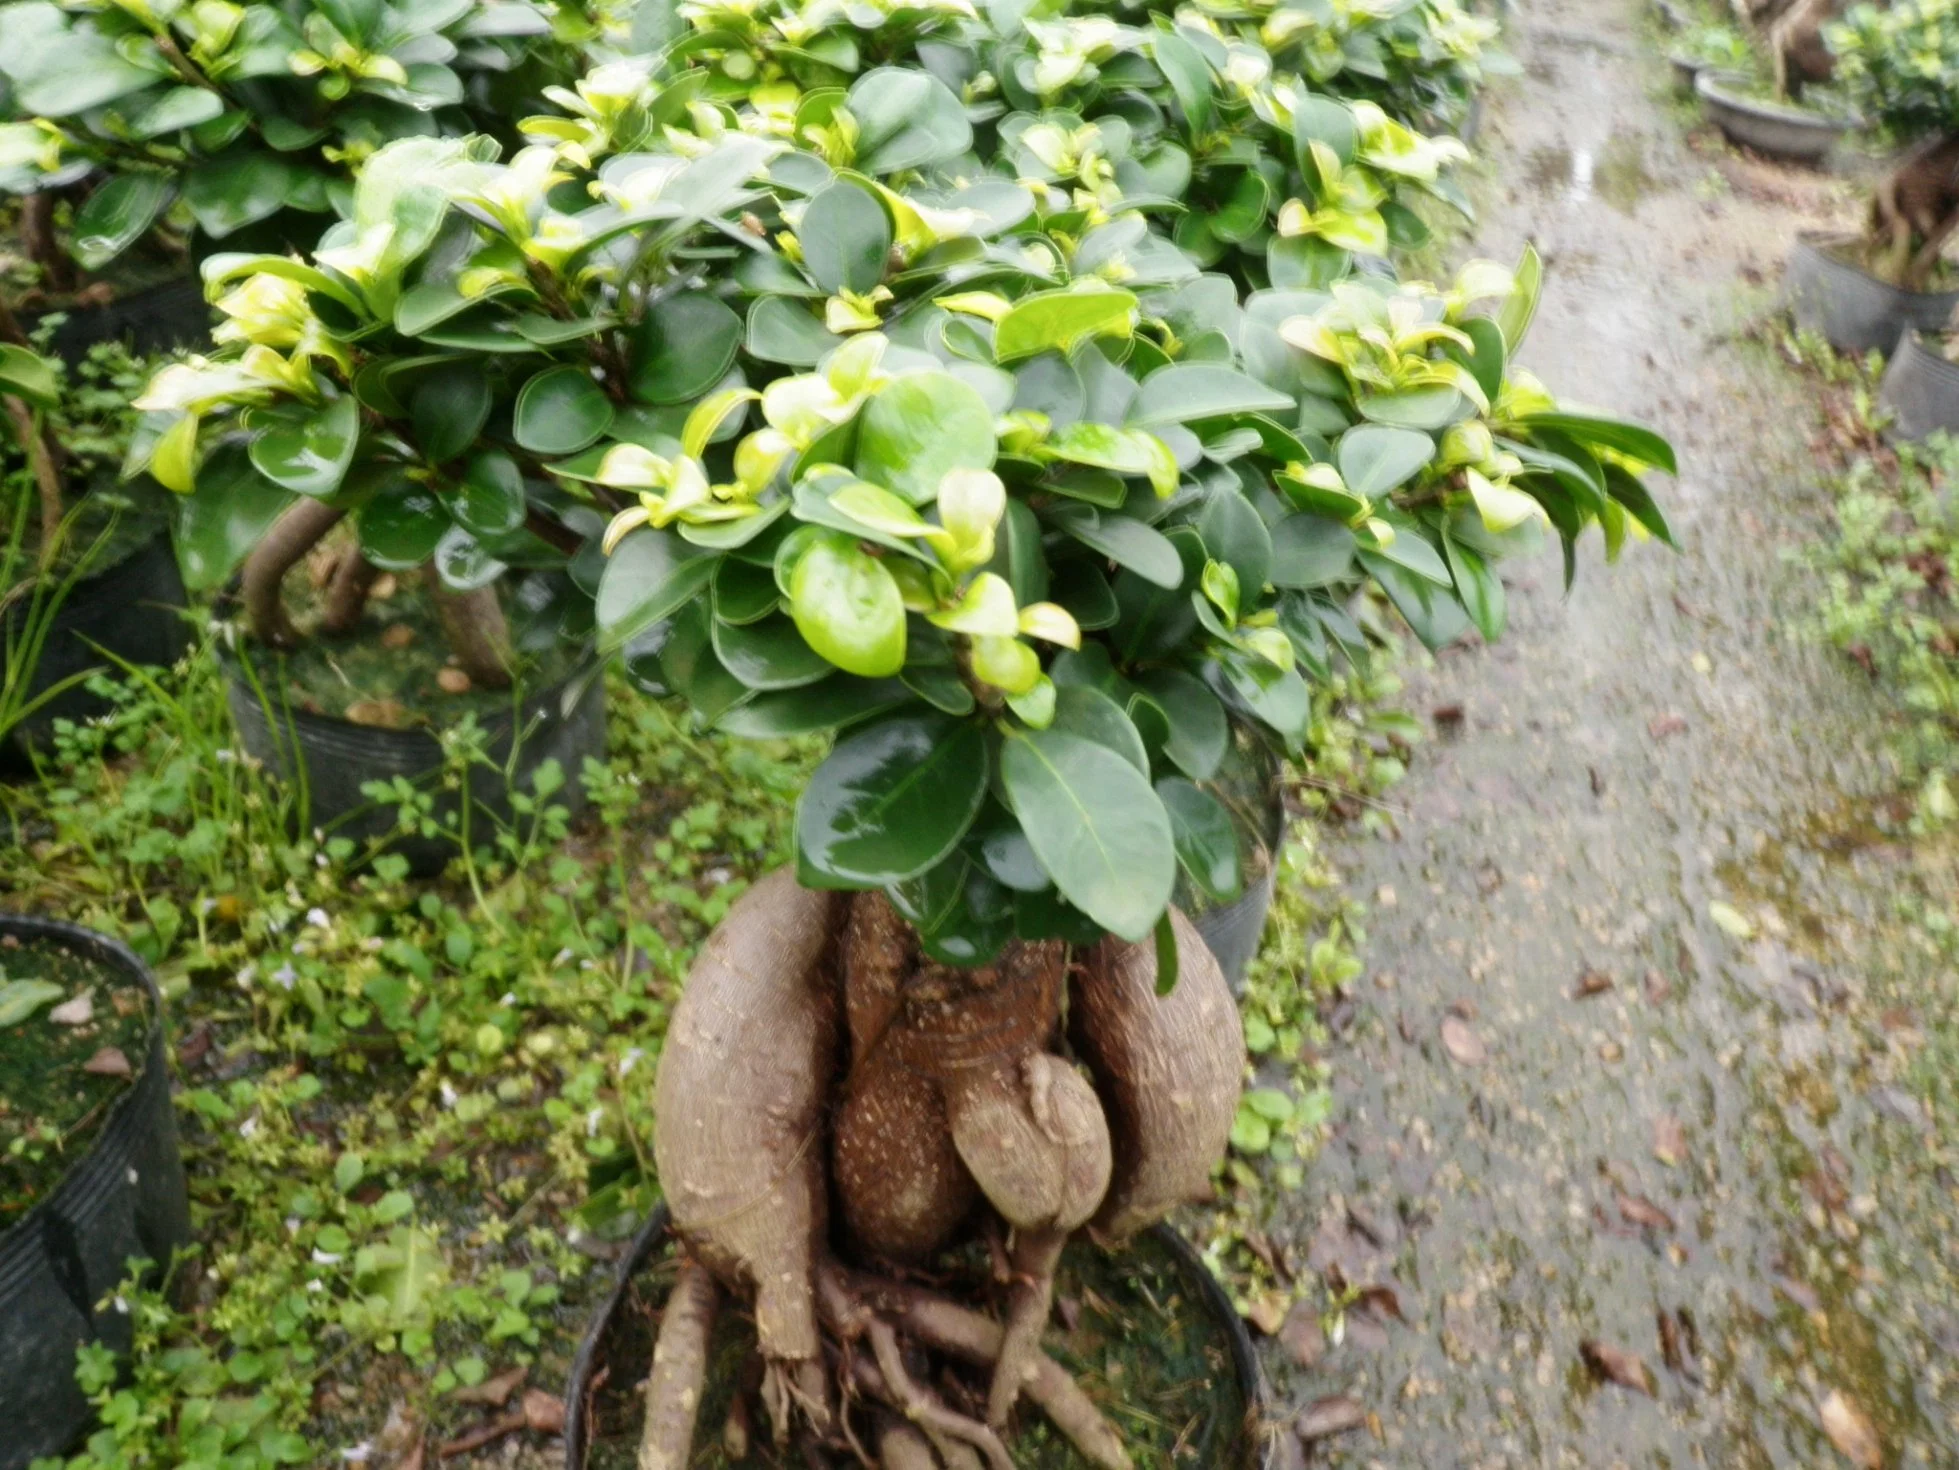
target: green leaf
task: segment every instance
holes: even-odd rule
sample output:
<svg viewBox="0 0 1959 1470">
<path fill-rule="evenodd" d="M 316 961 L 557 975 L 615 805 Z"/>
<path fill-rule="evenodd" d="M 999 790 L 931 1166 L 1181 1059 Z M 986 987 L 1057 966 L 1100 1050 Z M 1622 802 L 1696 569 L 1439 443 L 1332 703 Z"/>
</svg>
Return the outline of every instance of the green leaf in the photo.
<svg viewBox="0 0 1959 1470">
<path fill-rule="evenodd" d="M 1441 585 L 1371 552 L 1363 551 L 1358 554 L 1364 566 L 1388 595 L 1416 635 L 1431 650 L 1439 648 L 1461 636 L 1471 626 L 1468 615 L 1453 593 L 1452 585 Z"/>
<path fill-rule="evenodd" d="M 1019 299 L 995 324 L 994 359 L 1003 364 L 1052 349 L 1066 353 L 1082 340 L 1101 335 L 1128 336 L 1132 330 L 1138 298 L 1127 290 L 1087 290 L 1076 288 L 1037 292 Z"/>
<path fill-rule="evenodd" d="M 848 886 L 880 886 L 915 877 L 946 857 L 971 827 L 987 791 L 989 767 L 985 734 L 980 726 L 935 713 L 886 718 L 843 736 L 811 777 L 798 804 L 796 822 L 798 849 L 808 866 L 827 880 Z"/>
<path fill-rule="evenodd" d="M 1220 648 L 1214 655 L 1230 691 L 1250 714 L 1264 723 L 1290 744 L 1300 741 L 1311 716 L 1311 693 L 1296 669 L 1282 669 L 1264 658 L 1232 648 Z"/>
<path fill-rule="evenodd" d="M 1195 45 L 1178 31 L 1166 17 L 1158 16 L 1156 33 L 1151 38 L 1152 55 L 1175 94 L 1188 131 L 1193 137 L 1208 132 L 1211 126 L 1213 81 L 1211 69 Z"/>
<path fill-rule="evenodd" d="M 18 397 L 38 407 L 53 408 L 60 402 L 61 378 L 53 362 L 27 348 L 11 343 L 0 343 L 0 391 Z"/>
<path fill-rule="evenodd" d="M 1475 406 L 1468 397 L 1455 388 L 1443 386 L 1431 386 L 1390 393 L 1368 394 L 1357 398 L 1356 407 L 1363 417 L 1375 423 L 1419 430 L 1439 430 L 1474 414 Z"/>
<path fill-rule="evenodd" d="M 1157 996 L 1164 997 L 1173 993 L 1180 978 L 1180 961 L 1175 924 L 1170 911 L 1167 907 L 1154 926 L 1154 942 L 1156 969 L 1154 990 Z"/>
<path fill-rule="evenodd" d="M 356 520 L 362 554 L 377 567 L 394 571 L 412 570 L 430 559 L 452 522 L 440 499 L 427 488 L 402 480 L 383 489 L 361 506 Z"/>
<path fill-rule="evenodd" d="M 267 153 L 251 153 L 238 158 L 228 153 L 223 159 L 197 163 L 184 176 L 183 197 L 201 231 L 213 238 L 222 238 L 250 224 L 266 219 L 288 206 L 293 196 L 302 190 L 307 174 L 295 164 Z"/>
<path fill-rule="evenodd" d="M 570 455 L 597 441 L 610 427 L 614 417 L 614 405 L 588 371 L 580 366 L 567 365 L 545 369 L 526 381 L 515 402 L 512 434 L 520 446 L 542 456 Z"/>
<path fill-rule="evenodd" d="M 891 491 L 916 506 L 932 501 L 945 474 L 954 469 L 990 469 L 994 463 L 997 449 L 993 416 L 976 389 L 945 372 L 927 371 L 899 377 L 873 396 L 860 415 L 855 472 L 864 479 Z"/>
<path fill-rule="evenodd" d="M 1173 363 L 1148 375 L 1128 416 L 1128 423 L 1140 426 L 1184 422 L 1227 415 L 1258 412 L 1294 414 L 1297 401 L 1232 368 L 1211 363 Z"/>
<path fill-rule="evenodd" d="M 1506 621 L 1506 596 L 1502 582 L 1477 552 L 1459 543 L 1444 530 L 1443 547 L 1452 574 L 1457 593 L 1466 611 L 1486 641 L 1494 642 L 1501 637 Z"/>
<path fill-rule="evenodd" d="M 229 442 L 216 448 L 200 469 L 196 493 L 175 498 L 176 520 L 173 538 L 179 566 L 188 591 L 207 592 L 221 587 L 293 500 L 292 493 L 257 473 L 243 447 Z"/>
<path fill-rule="evenodd" d="M 130 137 L 137 139 L 147 139 L 195 127 L 219 117 L 225 110 L 224 98 L 218 92 L 199 86 L 186 85 L 167 89 L 130 116 L 127 125 Z"/>
<path fill-rule="evenodd" d="M 892 223 L 883 204 L 870 191 L 847 179 L 839 179 L 811 198 L 796 232 L 809 273 L 825 293 L 868 293 L 883 280 L 893 240 Z"/>
<path fill-rule="evenodd" d="M 1154 788 L 1169 817 L 1174 847 L 1179 863 L 1199 892 L 1216 904 L 1235 899 L 1242 890 L 1237 829 L 1229 812 L 1217 798 L 1182 777 L 1167 777 L 1157 782 Z"/>
<path fill-rule="evenodd" d="M 767 296 L 756 301 L 749 311 L 746 326 L 746 348 L 750 356 L 763 361 L 804 368 L 812 367 L 845 339 L 827 329 L 818 315 L 804 302 L 784 296 Z"/>
<path fill-rule="evenodd" d="M 1140 672 L 1133 681 L 1151 696 L 1168 721 L 1168 737 L 1162 749 L 1171 761 L 1193 780 L 1210 780 L 1217 772 L 1229 747 L 1230 733 L 1224 706 L 1200 679 L 1180 669 L 1161 667 Z"/>
<path fill-rule="evenodd" d="M 1309 94 L 1295 99 L 1293 118 L 1296 163 L 1302 172 L 1311 176 L 1313 172 L 1307 145 L 1316 140 L 1328 145 L 1342 165 L 1351 163 L 1356 155 L 1359 139 L 1358 127 L 1350 108 L 1335 98 Z"/>
<path fill-rule="evenodd" d="M 1149 773 L 1149 757 L 1140 733 L 1121 705 L 1101 690 L 1086 684 L 1073 683 L 1057 686 L 1054 716 L 1049 728 L 1080 736 L 1115 751 L 1145 775 Z"/>
<path fill-rule="evenodd" d="M 1459 322 L 1458 327 L 1471 339 L 1472 347 L 1467 351 L 1455 342 L 1445 342 L 1442 347 L 1448 356 L 1468 366 L 1487 399 L 1495 403 L 1501 390 L 1506 363 L 1507 353 L 1501 329 L 1493 319 L 1486 317 L 1475 317 Z"/>
<path fill-rule="evenodd" d="M 111 39 L 92 27 L 72 27 L 42 31 L 33 38 L 35 49 L 26 56 L 11 57 L 5 69 L 16 85 L 8 116 L 62 118 L 93 109 L 157 83 L 157 73 L 122 59 Z M 27 23 L 30 15 L 41 7 L 14 4 L 3 11 L 9 28 Z"/>
<path fill-rule="evenodd" d="M 1500 306 L 1494 318 L 1500 328 L 1508 355 L 1514 357 L 1520 348 L 1536 312 L 1541 292 L 1543 275 L 1541 259 L 1532 245 L 1526 244 L 1523 255 L 1515 272 L 1513 290 Z"/>
<path fill-rule="evenodd" d="M 1357 542 L 1353 532 L 1339 521 L 1305 512 L 1286 515 L 1271 528 L 1272 556 L 1270 579 L 1276 587 L 1305 589 L 1331 585 L 1345 579 L 1351 571 Z"/>
<path fill-rule="evenodd" d="M 149 230 L 175 193 L 171 176 L 164 173 L 121 173 L 97 186 L 75 213 L 70 251 L 86 270 L 98 271 L 118 256 Z"/>
<path fill-rule="evenodd" d="M 1154 926 L 1168 904 L 1175 877 L 1175 857 L 1168 817 L 1145 775 L 1119 753 L 1065 730 L 1016 732 L 1002 747 L 1002 781 L 1027 838 L 1063 896 L 1106 929 L 1125 939 L 1139 942 Z"/>
<path fill-rule="evenodd" d="M 746 687 L 761 691 L 775 691 L 799 688 L 825 679 L 835 673 L 831 664 L 805 641 L 789 617 L 770 616 L 751 624 L 737 626 L 713 619 L 710 634 L 717 659 Z"/>
<path fill-rule="evenodd" d="M 786 738 L 816 733 L 859 722 L 908 703 L 912 697 L 909 690 L 897 680 L 866 680 L 835 672 L 819 682 L 802 687 L 766 693 L 731 710 L 717 722 L 717 728 L 737 736 L 754 739 Z"/>
<path fill-rule="evenodd" d="M 1602 464 L 1608 494 L 1631 514 L 1647 531 L 1664 544 L 1677 550 L 1678 544 L 1664 515 L 1646 487 L 1635 475 L 1616 462 L 1607 461 Z"/>
<path fill-rule="evenodd" d="M 1175 491 L 1178 478 L 1177 461 L 1165 443 L 1150 430 L 1117 427 L 1085 420 L 1070 424 L 1052 433 L 1042 448 L 1050 455 L 1061 460 L 1110 470 L 1119 474 L 1147 476 L 1160 497 Z"/>
<path fill-rule="evenodd" d="M 638 402 L 657 405 L 680 403 L 698 398 L 720 383 L 733 365 L 743 337 L 743 322 L 725 303 L 703 290 L 674 295 L 651 306 L 632 333 L 627 382 L 628 394 Z"/>
<path fill-rule="evenodd" d="M 1181 587 L 1185 576 L 1184 563 L 1172 541 L 1142 521 L 1124 515 L 1102 512 L 1088 505 L 1065 503 L 1048 508 L 1047 519 L 1071 537 L 1159 587 L 1172 590 Z"/>
<path fill-rule="evenodd" d="M 356 1152 L 348 1151 L 341 1154 L 336 1161 L 333 1173 L 336 1186 L 344 1195 L 354 1189 L 366 1174 L 365 1160 Z"/>
<path fill-rule="evenodd" d="M 642 529 L 626 536 L 607 559 L 598 590 L 596 613 L 602 652 L 613 653 L 646 628 L 669 617 L 706 587 L 719 555 L 695 547 L 670 532 Z"/>
<path fill-rule="evenodd" d="M 1210 557 L 1231 567 L 1236 574 L 1242 607 L 1251 608 L 1270 578 L 1273 562 L 1272 537 L 1256 509 L 1237 490 L 1225 489 L 1213 494 L 1196 520 L 1198 532 Z"/>
<path fill-rule="evenodd" d="M 527 510 L 525 488 L 521 472 L 513 458 L 500 451 L 488 451 L 471 458 L 458 491 L 450 501 L 450 510 L 457 524 L 476 537 L 493 538 L 508 535 L 524 524 Z"/>
<path fill-rule="evenodd" d="M 44 980 L 18 980 L 0 981 L 0 1028 L 9 1027 L 25 1021 L 38 1010 L 68 993 L 61 986 Z"/>
<path fill-rule="evenodd" d="M 814 541 L 797 562 L 790 578 L 790 610 L 798 630 L 808 645 L 837 668 L 863 677 L 878 678 L 896 674 L 904 666 L 906 645 L 905 613 L 899 586 L 886 566 L 846 535 L 826 535 Z"/>
<path fill-rule="evenodd" d="M 409 411 L 418 444 L 429 464 L 440 465 L 472 448 L 488 419 L 493 395 L 481 362 L 467 359 L 436 367 L 421 377 L 410 394 Z"/>
<path fill-rule="evenodd" d="M 1371 424 L 1356 425 L 1341 436 L 1336 447 L 1337 467 L 1350 492 L 1375 500 L 1404 484 L 1437 457 L 1436 443 L 1429 434 L 1411 429 Z"/>
<path fill-rule="evenodd" d="M 358 406 L 352 396 L 342 396 L 314 411 L 292 417 L 260 433 L 250 444 L 251 462 L 266 478 L 292 491 L 317 498 L 329 496 L 338 489 L 352 460 L 359 437 Z"/>
<path fill-rule="evenodd" d="M 955 159 L 972 147 L 972 126 L 958 97 L 940 79 L 918 68 L 880 67 L 863 74 L 851 86 L 845 103 L 859 129 L 853 166 L 862 173 L 881 178 Z"/>
<path fill-rule="evenodd" d="M 1560 431 L 1591 449 L 1609 449 L 1670 474 L 1678 473 L 1673 448 L 1663 436 L 1640 425 L 1602 417 L 1562 412 L 1532 414 L 1516 422 L 1525 431 L 1546 430 Z"/>
<path fill-rule="evenodd" d="M 1394 527 L 1396 534 L 1388 546 L 1373 548 L 1375 554 L 1441 586 L 1450 586 L 1452 579 L 1442 557 L 1417 522 L 1402 515 L 1389 515 L 1382 518 Z"/>
</svg>

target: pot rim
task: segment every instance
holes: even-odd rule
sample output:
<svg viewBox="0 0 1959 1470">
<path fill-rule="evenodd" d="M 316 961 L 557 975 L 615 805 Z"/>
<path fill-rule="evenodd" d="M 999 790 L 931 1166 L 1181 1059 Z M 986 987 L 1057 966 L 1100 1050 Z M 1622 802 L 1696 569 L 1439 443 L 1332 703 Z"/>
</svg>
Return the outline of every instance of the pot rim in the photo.
<svg viewBox="0 0 1959 1470">
<path fill-rule="evenodd" d="M 668 1231 L 669 1210 L 663 1201 L 654 1207 L 618 1264 L 611 1286 L 599 1304 L 574 1355 L 564 1397 L 566 1414 L 563 1440 L 566 1470 L 584 1470 L 588 1448 L 586 1441 L 586 1395 L 600 1344 L 630 1285 Z M 1247 1428 L 1257 1443 L 1258 1463 L 1264 1468 L 1273 1464 L 1272 1439 L 1260 1431 L 1269 1411 L 1271 1394 L 1245 1326 L 1223 1288 L 1190 1243 L 1167 1222 L 1157 1222 L 1146 1231 L 1165 1247 L 1192 1282 L 1205 1312 L 1223 1323 L 1230 1342 L 1233 1369 L 1246 1400 Z"/>
<path fill-rule="evenodd" d="M 43 1215 L 57 1207 L 74 1203 L 70 1197 L 77 1175 L 136 1104 L 140 1084 L 153 1064 L 168 1065 L 163 1053 L 165 1027 L 164 998 L 148 965 L 119 939 L 81 924 L 35 915 L 0 910 L 0 934 L 16 935 L 24 940 L 55 941 L 88 954 L 99 963 L 116 967 L 144 988 L 152 1008 L 152 1022 L 145 1039 L 143 1070 L 135 1073 L 102 1120 L 89 1147 L 71 1161 L 54 1188 L 27 1213 L 0 1232 L 0 1275 L 11 1244 L 38 1234 Z"/>
<path fill-rule="evenodd" d="M 1855 114 L 1820 113 L 1782 104 L 1749 99 L 1730 89 L 1735 83 L 1750 80 L 1745 74 L 1726 69 L 1704 67 L 1695 74 L 1695 90 L 1702 99 L 1761 120 L 1840 136 L 1863 126 L 1863 120 Z"/>
</svg>

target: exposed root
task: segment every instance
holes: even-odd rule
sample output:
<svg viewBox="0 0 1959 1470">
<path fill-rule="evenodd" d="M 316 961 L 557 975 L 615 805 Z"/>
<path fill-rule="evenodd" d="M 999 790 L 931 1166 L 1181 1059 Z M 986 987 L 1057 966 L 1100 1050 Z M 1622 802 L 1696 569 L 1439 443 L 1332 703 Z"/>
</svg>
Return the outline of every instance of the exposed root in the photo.
<svg viewBox="0 0 1959 1470">
<path fill-rule="evenodd" d="M 939 1470 L 940 1463 L 931 1444 L 921 1432 L 907 1422 L 888 1418 L 881 1424 L 877 1442 L 879 1470 Z"/>
<path fill-rule="evenodd" d="M 425 585 L 449 647 L 474 687 L 490 689 L 507 688 L 512 682 L 512 653 L 507 625 L 494 584 L 459 593 L 448 587 L 432 564 L 425 568 Z"/>
<path fill-rule="evenodd" d="M 1872 194 L 1869 227 L 1873 272 L 1908 289 L 1923 290 L 1939 260 L 1945 242 L 1959 227 L 1959 132 L 1927 138 L 1912 148 L 1879 182 Z"/>
<path fill-rule="evenodd" d="M 720 1293 L 712 1274 L 693 1258 L 683 1258 L 677 1280 L 662 1315 L 646 1390 L 647 1409 L 637 1459 L 637 1470 L 682 1470 L 691 1456 L 697 1419 L 706 1383 L 708 1348 Z"/>
<path fill-rule="evenodd" d="M 320 625 L 321 634 L 331 637 L 345 637 L 355 632 L 365 610 L 369 593 L 380 574 L 379 569 L 367 560 L 357 545 L 346 548 L 336 565 L 328 589 Z"/>
<path fill-rule="evenodd" d="M 1054 1275 L 1067 1239 L 1066 1230 L 1025 1230 L 1016 1237 L 1013 1254 L 1015 1275 L 1001 1347 L 988 1397 L 987 1421 L 996 1428 L 1003 1428 L 1022 1390 L 1035 1376 L 1037 1359 L 1041 1356 L 1040 1343 L 1052 1305 Z"/>
<path fill-rule="evenodd" d="M 880 1380 L 880 1395 L 928 1434 L 939 1435 L 968 1444 L 983 1455 L 989 1470 L 1014 1470 L 1013 1462 L 994 1429 L 951 1409 L 936 1395 L 914 1382 L 903 1362 L 895 1332 L 888 1323 L 873 1319 L 867 1330 Z"/>
</svg>

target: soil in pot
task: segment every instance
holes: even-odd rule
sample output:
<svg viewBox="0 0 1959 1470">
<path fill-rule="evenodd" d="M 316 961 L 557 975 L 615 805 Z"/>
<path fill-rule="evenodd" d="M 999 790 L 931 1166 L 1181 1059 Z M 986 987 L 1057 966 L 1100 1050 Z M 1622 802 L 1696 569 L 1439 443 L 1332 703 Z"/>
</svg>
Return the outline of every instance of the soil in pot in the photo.
<svg viewBox="0 0 1959 1470">
<path fill-rule="evenodd" d="M 116 1100 L 128 1091 L 136 1071 L 144 1065 L 144 1042 L 153 1020 L 145 989 L 130 975 L 64 945 L 8 935 L 0 939 L 0 1140 L 0 1228 L 20 1218 L 50 1194 L 70 1165 L 94 1143 Z"/>
<path fill-rule="evenodd" d="M 1124 1436 L 1135 1465 L 1200 1465 L 1206 1470 L 1256 1470 L 1260 1463 L 1257 1380 L 1238 1321 L 1192 1251 L 1168 1230 L 1158 1228 L 1113 1254 L 1079 1241 L 1065 1250 L 1056 1280 L 1057 1318 L 1042 1342 Z M 640 1388 L 648 1372 L 661 1311 L 674 1282 L 674 1260 L 663 1235 L 648 1261 L 624 1283 L 609 1317 L 599 1323 L 567 1402 L 577 1399 L 582 1470 L 634 1470 L 645 1403 Z M 692 1470 L 809 1470 L 800 1452 L 777 1453 L 744 1368 L 756 1361 L 752 1318 L 723 1308 L 712 1341 L 709 1385 L 698 1420 Z M 1088 1464 L 1029 1403 L 1022 1405 L 1009 1446 L 1019 1470 L 1089 1470 Z M 990 1274 L 980 1254 L 969 1251 L 949 1264 L 945 1284 L 960 1297 L 983 1294 Z M 748 1453 L 730 1454 L 730 1416 L 747 1430 Z M 986 1376 L 977 1370 L 965 1388 L 985 1401 Z"/>
</svg>

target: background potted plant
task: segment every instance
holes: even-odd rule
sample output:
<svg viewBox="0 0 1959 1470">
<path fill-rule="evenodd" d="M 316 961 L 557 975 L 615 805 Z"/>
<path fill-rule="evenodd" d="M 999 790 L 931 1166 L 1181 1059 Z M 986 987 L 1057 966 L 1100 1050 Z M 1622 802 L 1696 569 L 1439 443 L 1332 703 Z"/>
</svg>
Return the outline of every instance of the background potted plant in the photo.
<svg viewBox="0 0 1959 1470">
<path fill-rule="evenodd" d="M 1234 67 L 1231 40 L 1172 22 L 1028 28 L 1036 93 L 1095 77 L 1104 112 L 1011 111 L 973 57 L 1022 47 L 953 8 L 894 13 L 932 69 L 873 64 L 809 31 L 703 8 L 661 67 L 611 74 L 526 130 L 553 143 L 493 176 L 547 195 L 629 131 L 644 147 L 596 169 L 623 241 L 662 238 L 696 154 L 745 147 L 713 174 L 741 194 L 706 220 L 724 240 L 647 306 L 634 363 L 672 394 L 647 432 L 598 408 L 541 471 L 607 515 L 594 612 L 600 639 L 718 728 L 759 737 L 836 732 L 798 805 L 797 862 L 738 903 L 691 978 L 661 1059 L 656 1154 L 687 1263 L 664 1318 L 645 1436 L 650 1464 L 679 1464 L 690 1451 L 716 1280 L 757 1301 L 767 1405 L 818 1434 L 872 1433 L 836 1407 L 823 1343 L 853 1342 L 877 1368 L 856 1387 L 994 1458 L 1038 1351 L 1058 1251 L 1090 1219 L 1118 1239 L 1207 1188 L 1235 1114 L 1244 1056 L 1235 1007 L 1214 961 L 1170 903 L 1179 870 L 1215 894 L 1243 883 L 1234 823 L 1211 783 L 1236 728 L 1285 752 L 1307 738 L 1310 678 L 1366 641 L 1349 604 L 1379 594 L 1431 645 L 1505 621 L 1494 561 L 1556 530 L 1568 550 L 1596 522 L 1613 553 L 1630 534 L 1668 535 L 1639 471 L 1673 466 L 1665 443 L 1638 427 L 1565 411 L 1509 360 L 1536 303 L 1538 269 L 1474 264 L 1446 290 L 1384 274 L 1385 228 L 1345 244 L 1296 226 L 1379 209 L 1344 192 L 1369 116 Z M 1284 286 L 1207 275 L 1154 224 L 1152 196 L 1126 197 L 1117 116 L 1157 120 L 1161 142 L 1205 131 L 1227 99 L 1285 144 L 1262 201 L 1257 225 L 1221 259 Z M 968 1414 L 921 1388 L 901 1349 L 944 1307 L 839 1262 L 934 1257 L 974 1218 L 1011 1230 L 1014 1268 Z M 529 209 L 507 222 L 460 172 L 451 196 L 468 215 L 497 214 L 505 240 L 590 238 Z M 1122 1455 L 1107 1424 L 1059 1387 L 1043 1399 L 1097 1464 Z M 470 329 L 510 343 L 523 296 L 478 307 Z M 1063 989 L 1092 1083 L 1057 1047 Z M 583 368 L 576 399 L 598 399 L 625 364 Z M 1297 238 L 1326 242 L 1290 263 Z"/>
<path fill-rule="evenodd" d="M 18 235 L 32 279 L 16 283 L 16 308 L 67 312 L 55 345 L 72 356 L 100 339 L 129 336 L 140 349 L 197 343 L 210 323 L 190 262 L 217 241 L 246 240 L 279 248 L 311 241 L 323 216 L 348 205 L 351 169 L 393 137 L 476 130 L 509 135 L 508 122 L 539 87 L 572 70 L 572 51 L 552 41 L 549 12 L 524 0 L 452 0 L 394 7 L 375 0 L 206 5 L 170 0 L 127 0 L 107 7 L 28 0 L 0 8 L 7 44 L 0 56 L 16 118 L 0 126 L 0 189 L 18 196 Z"/>
<path fill-rule="evenodd" d="M 0 302 L 0 403 L 6 414 L 0 433 L 0 706 L 0 747 L 48 753 L 56 720 L 79 720 L 101 711 L 103 702 L 80 686 L 89 674 L 122 663 L 167 666 L 179 657 L 190 641 L 190 624 L 180 615 L 186 595 L 168 544 L 169 497 L 145 476 L 125 483 L 120 474 L 137 418 L 127 401 L 147 368 L 118 347 L 103 345 L 75 366 L 39 352 Z"/>
<path fill-rule="evenodd" d="M 1879 401 L 1893 415 L 1889 433 L 1895 437 L 1919 441 L 1938 431 L 1959 432 L 1959 355 L 1959 340 L 1949 333 L 1930 333 L 1908 330 L 1902 336 L 1880 383 Z"/>
<path fill-rule="evenodd" d="M 191 1237 L 165 1050 L 161 997 L 147 967 L 120 942 L 74 925 L 38 918 L 0 914 L 0 1068 L 9 1127 L 0 1172 L 0 1309 L 9 1327 L 0 1337 L 0 1410 L 9 1428 L 0 1445 L 0 1466 L 13 1470 L 68 1448 L 89 1422 L 93 1410 L 74 1372 L 76 1349 L 92 1341 L 126 1349 L 131 1319 L 108 1301 L 136 1259 L 149 1262 L 155 1275 Z"/>
<path fill-rule="evenodd" d="M 1891 353 L 1906 330 L 1936 330 L 1959 304 L 1959 291 L 1943 281 L 1942 249 L 1959 220 L 1959 95 L 1959 15 L 1947 0 L 1919 0 L 1887 10 L 1862 5 L 1827 32 L 1843 89 L 1905 152 L 1874 189 L 1866 229 L 1856 237 L 1806 236 L 1799 240 L 1789 264 L 1789 297 L 1798 322 L 1818 330 L 1840 351 Z"/>
</svg>

